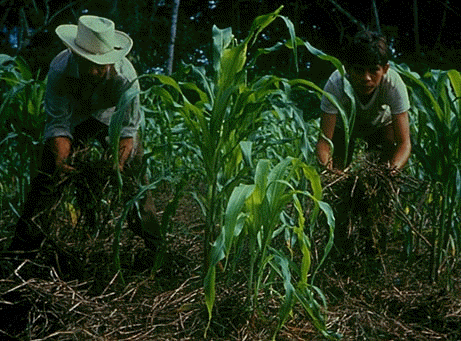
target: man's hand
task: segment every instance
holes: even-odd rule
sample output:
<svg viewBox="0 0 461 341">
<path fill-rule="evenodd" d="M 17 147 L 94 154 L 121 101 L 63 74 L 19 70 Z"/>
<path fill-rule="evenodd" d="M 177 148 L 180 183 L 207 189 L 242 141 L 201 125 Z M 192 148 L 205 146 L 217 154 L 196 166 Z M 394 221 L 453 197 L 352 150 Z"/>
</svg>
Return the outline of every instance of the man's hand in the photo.
<svg viewBox="0 0 461 341">
<path fill-rule="evenodd" d="M 67 164 L 66 162 L 70 154 L 71 148 L 71 140 L 67 137 L 62 137 L 61 136 L 52 138 L 49 142 L 51 146 L 52 151 L 55 156 L 55 162 L 57 170 L 61 174 L 66 174 L 75 171 L 75 168 Z"/>
<path fill-rule="evenodd" d="M 126 162 L 130 156 L 132 152 L 133 148 L 133 138 L 121 138 L 119 144 L 119 171 L 123 171 Z"/>
</svg>

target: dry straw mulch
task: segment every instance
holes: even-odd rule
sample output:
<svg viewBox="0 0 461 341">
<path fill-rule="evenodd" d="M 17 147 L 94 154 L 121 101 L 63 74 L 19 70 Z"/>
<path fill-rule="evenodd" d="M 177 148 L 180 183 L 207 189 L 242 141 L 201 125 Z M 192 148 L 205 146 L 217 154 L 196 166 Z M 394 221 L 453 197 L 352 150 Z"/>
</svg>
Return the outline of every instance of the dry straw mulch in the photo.
<svg viewBox="0 0 461 341">
<path fill-rule="evenodd" d="M 21 340 L 217 340 L 267 340 L 271 338 L 279 302 L 275 297 L 262 295 L 266 309 L 250 315 L 245 307 L 246 287 L 243 274 L 240 282 L 227 283 L 219 276 L 215 313 L 206 338 L 204 334 L 208 321 L 202 286 L 202 220 L 197 206 L 191 197 L 185 196 L 179 205 L 173 228 L 168 237 L 169 243 L 163 266 L 155 274 L 149 271 L 149 253 L 145 248 L 141 239 L 134 236 L 126 228 L 122 232 L 122 263 L 126 285 L 120 284 L 120 276 L 113 274 L 111 253 L 112 245 L 111 233 L 103 234 L 91 238 L 86 236 L 68 220 L 60 216 L 55 225 L 56 237 L 61 242 L 42 248 L 36 259 L 17 262 L 2 259 L 2 265 L 7 264 L 10 270 L 0 281 L 0 339 Z M 395 209 L 407 192 L 424 191 L 424 186 L 403 174 L 393 178 L 374 164 L 351 171 L 348 175 L 325 175 L 325 199 L 333 206 L 346 202 L 349 208 L 341 220 L 346 232 L 346 241 L 353 247 L 347 257 L 329 258 L 317 276 L 317 281 L 328 302 L 328 328 L 343 335 L 343 340 L 461 340 L 461 288 L 458 281 L 451 290 L 427 280 L 427 253 L 417 254 L 412 262 L 402 258 L 402 241 L 385 228 L 400 218 L 401 212 Z M 322 340 L 312 325 L 306 312 L 296 306 L 291 317 L 276 340 Z M 162 186 L 155 194 L 159 212 L 171 198 L 168 188 Z M 371 242 L 371 253 L 363 252 L 363 238 Z M 385 250 L 378 243 L 383 232 L 388 237 Z M 362 236 L 364 222 L 374 234 Z M 76 256 L 77 262 L 65 261 L 68 254 Z M 459 269 L 452 274 L 455 282 L 461 277 Z M 78 262 L 78 270 L 68 275 Z M 242 264 L 242 274 L 246 265 Z"/>
<path fill-rule="evenodd" d="M 28 303 L 23 305 L 26 310 L 17 312 L 17 316 L 3 316 L 4 321 L 9 318 L 12 323 L 21 323 L 29 329 L 20 334 L 26 339 L 29 335 L 32 340 L 160 340 L 191 339 L 184 336 L 184 326 L 188 325 L 188 333 L 194 334 L 196 329 L 203 327 L 196 321 L 188 321 L 196 319 L 194 312 L 201 306 L 202 297 L 200 288 L 191 290 L 191 287 L 197 286 L 197 277 L 192 277 L 183 283 L 178 288 L 160 293 L 151 291 L 149 280 L 142 280 L 138 282 L 132 282 L 121 292 L 110 287 L 117 281 L 116 275 L 103 292 L 97 296 L 88 295 L 86 291 L 87 283 L 76 281 L 64 281 L 50 268 L 50 279 L 21 279 L 21 268 L 39 266 L 29 261 L 25 261 L 15 271 L 15 278 L 0 282 L 2 297 L 13 297 L 17 302 L 11 302 L 5 299 L 1 302 L 3 311 L 8 312 L 7 306 L 19 305 L 18 301 Z M 14 337 L 2 330 L 4 336 Z"/>
<path fill-rule="evenodd" d="M 366 154 L 351 165 L 345 172 L 339 174 L 327 171 L 322 173 L 324 192 L 324 201 L 328 202 L 334 210 L 336 221 L 335 235 L 337 247 L 342 248 L 343 252 L 351 254 L 385 252 L 387 240 L 396 219 L 407 219 L 404 213 L 404 201 L 408 199 L 408 195 L 424 189 L 426 185 L 402 172 L 391 174 L 389 169 L 384 165 L 370 160 L 371 156 Z"/>
<path fill-rule="evenodd" d="M 429 246 L 429 241 L 414 225 L 404 210 L 408 203 L 423 202 L 428 190 L 428 184 L 413 178 L 404 172 L 392 176 L 387 168 L 364 157 L 343 174 L 323 173 L 325 195 L 324 200 L 330 203 L 335 211 L 336 221 L 336 247 L 325 269 L 319 277 L 321 285 L 329 302 L 329 327 L 343 335 L 345 340 L 461 340 L 461 286 L 457 283 L 448 290 L 444 283 L 433 283 L 429 278 L 429 253 L 428 248 L 413 249 L 412 260 L 406 257 L 403 245 L 401 226 L 405 224 L 415 239 L 419 238 L 424 246 Z M 461 276 L 459 266 L 452 274 L 455 283 Z"/>
</svg>

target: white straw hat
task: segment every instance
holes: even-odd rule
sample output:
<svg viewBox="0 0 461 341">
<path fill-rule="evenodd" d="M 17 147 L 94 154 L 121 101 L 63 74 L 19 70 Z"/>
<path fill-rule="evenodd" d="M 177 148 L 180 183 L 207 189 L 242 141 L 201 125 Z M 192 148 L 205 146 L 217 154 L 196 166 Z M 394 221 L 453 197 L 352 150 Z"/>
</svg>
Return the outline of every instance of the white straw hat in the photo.
<svg viewBox="0 0 461 341">
<path fill-rule="evenodd" d="M 77 25 L 61 25 L 56 28 L 56 33 L 66 46 L 70 48 L 79 55 L 99 65 L 112 64 L 120 60 L 129 53 L 132 47 L 133 43 L 132 39 L 125 33 L 115 30 L 115 26 L 114 22 L 106 18 L 96 16 L 86 15 L 80 17 Z"/>
</svg>

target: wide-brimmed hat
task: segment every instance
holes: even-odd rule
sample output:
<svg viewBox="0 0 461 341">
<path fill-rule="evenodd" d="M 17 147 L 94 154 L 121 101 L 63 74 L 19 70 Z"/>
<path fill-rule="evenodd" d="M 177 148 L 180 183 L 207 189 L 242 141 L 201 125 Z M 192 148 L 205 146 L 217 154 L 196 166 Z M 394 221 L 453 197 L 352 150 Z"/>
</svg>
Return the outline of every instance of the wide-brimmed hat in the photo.
<svg viewBox="0 0 461 341">
<path fill-rule="evenodd" d="M 56 33 L 66 46 L 70 48 L 79 55 L 99 65 L 112 64 L 120 60 L 129 53 L 132 47 L 133 43 L 132 39 L 125 33 L 120 31 L 115 30 L 115 23 L 109 19 L 101 17 L 88 15 L 84 15 L 79 18 L 78 25 L 61 25 L 56 28 Z"/>
</svg>

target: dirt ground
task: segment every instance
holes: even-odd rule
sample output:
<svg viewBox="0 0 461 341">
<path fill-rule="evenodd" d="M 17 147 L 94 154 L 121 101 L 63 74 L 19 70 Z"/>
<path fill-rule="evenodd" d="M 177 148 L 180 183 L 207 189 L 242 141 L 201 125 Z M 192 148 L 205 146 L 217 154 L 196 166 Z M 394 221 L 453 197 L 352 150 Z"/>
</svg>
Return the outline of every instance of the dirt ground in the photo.
<svg viewBox="0 0 461 341">
<path fill-rule="evenodd" d="M 1 257 L 2 277 L 0 281 L 0 340 L 192 340 L 270 340 L 276 324 L 277 301 L 271 297 L 263 297 L 267 308 L 250 315 L 245 308 L 245 284 L 237 280 L 230 284 L 221 280 L 218 284 L 216 311 L 205 337 L 204 332 L 208 322 L 202 286 L 202 241 L 203 221 L 200 209 L 191 195 L 186 194 L 180 201 L 174 218 L 162 264 L 156 271 L 151 271 L 154 255 L 145 248 L 142 240 L 124 229 L 122 235 L 121 258 L 124 282 L 113 271 L 111 234 L 86 236 L 70 224 L 68 216 L 59 216 L 55 224 L 59 229 L 66 246 L 58 248 L 45 244 L 35 258 L 28 260 L 19 260 L 10 255 Z M 317 276 L 317 285 L 324 293 L 328 303 L 328 329 L 342 335 L 344 340 L 461 340 L 461 275 L 458 267 L 453 271 L 451 283 L 443 278 L 436 283 L 429 280 L 428 255 L 423 251 L 414 254 L 412 260 L 404 257 L 402 235 L 390 235 L 385 252 L 376 254 L 354 254 L 341 258 L 332 258 L 327 261 Z M 296 306 L 291 318 L 279 334 L 276 340 L 322 340 L 304 311 Z M 166 187 L 155 192 L 159 216 L 172 197 Z M 63 237 L 64 232 L 71 236 Z"/>
</svg>

